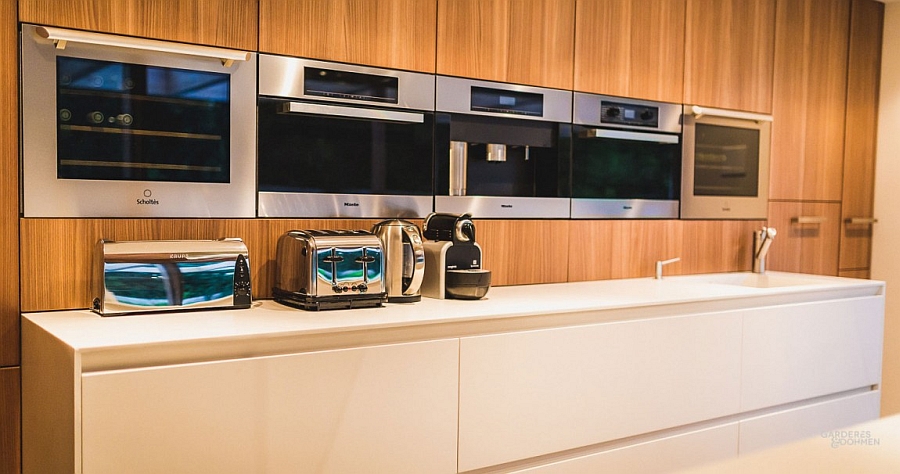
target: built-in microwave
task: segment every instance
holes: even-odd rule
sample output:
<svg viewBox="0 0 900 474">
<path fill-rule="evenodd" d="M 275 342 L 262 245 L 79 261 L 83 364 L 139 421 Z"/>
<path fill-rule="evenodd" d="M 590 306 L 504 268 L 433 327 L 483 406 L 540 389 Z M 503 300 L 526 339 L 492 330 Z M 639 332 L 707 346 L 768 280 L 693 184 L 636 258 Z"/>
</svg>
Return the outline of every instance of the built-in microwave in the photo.
<svg viewBox="0 0 900 474">
<path fill-rule="evenodd" d="M 683 111 L 683 171 L 681 201 L 681 217 L 688 219 L 766 219 L 768 206 L 769 162 L 772 119 L 770 115 L 685 105 Z"/>
<path fill-rule="evenodd" d="M 681 105 L 575 92 L 573 108 L 572 190 L 571 218 L 678 218 L 681 174 Z"/>
<path fill-rule="evenodd" d="M 258 157 L 259 217 L 284 217 L 423 218 L 433 210 L 432 171 L 435 79 L 434 75 L 260 54 L 258 120 L 259 145 Z"/>
<path fill-rule="evenodd" d="M 256 55 L 247 52 L 30 25 L 21 25 L 21 107 L 22 213 L 27 217 L 255 217 L 255 121 Z"/>
</svg>

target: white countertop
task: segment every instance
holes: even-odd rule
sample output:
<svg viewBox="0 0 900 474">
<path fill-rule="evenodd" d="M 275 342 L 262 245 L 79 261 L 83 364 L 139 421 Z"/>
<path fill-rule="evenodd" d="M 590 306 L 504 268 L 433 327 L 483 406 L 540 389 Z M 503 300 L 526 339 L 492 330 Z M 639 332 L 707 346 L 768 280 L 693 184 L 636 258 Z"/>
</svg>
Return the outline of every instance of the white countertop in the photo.
<svg viewBox="0 0 900 474">
<path fill-rule="evenodd" d="M 763 276 L 750 273 L 734 273 L 667 277 L 661 280 L 648 278 L 500 287 L 493 287 L 482 300 L 440 300 L 424 298 L 418 303 L 388 304 L 383 307 L 346 310 L 306 311 L 284 306 L 271 300 L 256 301 L 251 309 L 169 313 L 103 317 L 86 310 L 23 314 L 23 318 L 51 334 L 80 355 L 85 371 L 117 368 L 119 359 L 115 353 L 124 351 L 144 359 L 146 365 L 208 360 L 214 357 L 244 357 L 385 343 L 420 340 L 628 319 L 673 314 L 672 305 L 680 306 L 675 314 L 730 310 L 767 305 L 882 294 L 885 284 L 875 281 L 773 272 Z M 774 285 L 762 288 L 748 285 Z"/>
</svg>

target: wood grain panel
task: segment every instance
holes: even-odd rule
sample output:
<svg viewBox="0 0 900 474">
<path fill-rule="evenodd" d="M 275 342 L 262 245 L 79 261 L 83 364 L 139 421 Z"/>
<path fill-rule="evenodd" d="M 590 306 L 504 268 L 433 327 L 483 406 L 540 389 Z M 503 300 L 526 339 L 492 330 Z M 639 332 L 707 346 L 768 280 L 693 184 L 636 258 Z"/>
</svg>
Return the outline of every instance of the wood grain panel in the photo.
<svg viewBox="0 0 900 474">
<path fill-rule="evenodd" d="M 437 11 L 436 0 L 327 0 L 260 0 L 259 10 L 260 36 L 259 41 L 260 51 L 295 56 L 433 73 L 435 69 L 436 31 Z"/>
<path fill-rule="evenodd" d="M 110 33 L 257 51 L 258 11 L 257 0 L 19 0 L 19 19 L 23 22 Z"/>
<path fill-rule="evenodd" d="M 686 22 L 685 77 L 685 99 L 686 103 L 766 113 L 772 113 L 772 87 L 775 31 L 775 0 L 687 0 Z"/>
<path fill-rule="evenodd" d="M 862 270 L 839 270 L 838 276 L 846 278 L 870 279 L 870 272 L 867 268 Z"/>
<path fill-rule="evenodd" d="M 687 274 L 750 271 L 752 266 L 752 252 L 753 232 L 759 229 L 765 225 L 765 221 L 745 221 L 741 220 L 713 221 L 683 221 L 683 272 Z"/>
<path fill-rule="evenodd" d="M 778 231 L 769 253 L 767 268 L 773 270 L 828 275 L 838 275 L 838 251 L 840 227 L 840 203 L 782 202 L 769 202 L 769 225 Z M 820 218 L 823 222 L 806 224 L 795 222 L 798 217 Z"/>
<path fill-rule="evenodd" d="M 631 0 L 579 0 L 576 5 L 574 89 L 580 91 L 679 103 L 684 99 L 684 44 L 685 0 L 649 0 L 638 2 Z"/>
<path fill-rule="evenodd" d="M 0 175 L 0 240 L 3 244 L 0 248 L 0 324 L 0 366 L 15 366 L 19 364 L 19 292 L 18 229 L 19 164 L 18 153 L 18 61 L 16 1 L 0 1 L 0 167 L 3 171 Z M 0 459 L 6 453 L 0 452 Z"/>
<path fill-rule="evenodd" d="M 844 120 L 847 86 L 847 58 L 850 6 L 846 0 L 788 0 L 778 2 L 776 24 L 775 71 L 773 101 L 774 123 L 769 195 L 771 199 L 837 201 L 841 199 L 843 155 L 844 151 Z"/>
<path fill-rule="evenodd" d="M 681 256 L 682 261 L 668 265 L 665 270 L 666 275 L 680 274 L 684 272 L 683 237 L 683 222 L 676 220 L 600 220 L 584 221 L 579 220 L 570 222 L 569 247 L 569 281 L 630 278 L 654 276 L 655 270 L 655 262 Z"/>
<path fill-rule="evenodd" d="M 512 0 L 509 6 L 509 45 L 506 81 L 514 83 L 528 84 L 563 89 L 572 89 L 573 79 L 575 13 L 575 0 Z"/>
<path fill-rule="evenodd" d="M 0 474 L 17 474 L 21 472 L 20 439 L 21 388 L 20 370 L 17 366 L 13 368 L 0 368 Z"/>
<path fill-rule="evenodd" d="M 474 78 L 497 81 L 505 81 L 508 64 L 509 34 L 509 0 L 438 0 L 437 21 L 437 47 L 436 70 L 437 74 Z"/>
<path fill-rule="evenodd" d="M 852 6 L 849 47 L 843 176 L 842 219 L 873 217 L 873 203 L 877 122 L 880 84 L 881 54 L 881 40 L 883 28 L 884 4 L 870 0 L 854 0 Z M 868 268 L 870 264 L 872 228 L 867 225 L 852 225 L 844 223 L 841 236 L 839 265 L 840 269 Z"/>
<path fill-rule="evenodd" d="M 482 248 L 483 256 L 483 267 L 491 271 L 492 286 L 561 282 L 567 281 L 567 271 L 566 264 L 569 259 L 569 221 L 563 220 L 475 220 L 476 232 L 476 240 Z"/>
</svg>

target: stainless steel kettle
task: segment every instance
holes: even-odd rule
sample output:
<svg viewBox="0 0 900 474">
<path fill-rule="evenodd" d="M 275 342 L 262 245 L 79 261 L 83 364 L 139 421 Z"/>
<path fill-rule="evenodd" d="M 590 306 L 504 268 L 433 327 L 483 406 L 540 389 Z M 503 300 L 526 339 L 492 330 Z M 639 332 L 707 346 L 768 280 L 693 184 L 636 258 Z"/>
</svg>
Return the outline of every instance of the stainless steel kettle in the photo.
<svg viewBox="0 0 900 474">
<path fill-rule="evenodd" d="M 372 232 L 381 240 L 385 254 L 385 286 L 388 296 L 388 303 L 418 302 L 421 298 L 420 290 L 425 270 L 425 255 L 421 233 L 416 225 L 408 221 L 399 219 L 393 219 L 380 222 L 373 227 Z"/>
</svg>

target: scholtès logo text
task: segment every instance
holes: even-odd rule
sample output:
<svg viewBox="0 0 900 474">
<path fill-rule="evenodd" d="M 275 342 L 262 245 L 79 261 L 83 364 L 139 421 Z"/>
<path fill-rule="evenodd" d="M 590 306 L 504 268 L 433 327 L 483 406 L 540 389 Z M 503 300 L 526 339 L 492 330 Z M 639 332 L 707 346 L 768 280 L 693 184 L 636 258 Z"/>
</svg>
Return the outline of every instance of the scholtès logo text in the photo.
<svg viewBox="0 0 900 474">
<path fill-rule="evenodd" d="M 158 205 L 160 204 L 157 199 L 151 198 L 153 192 L 149 189 L 144 189 L 143 194 L 144 198 L 140 198 L 136 199 L 136 204 L 141 205 Z"/>
</svg>

